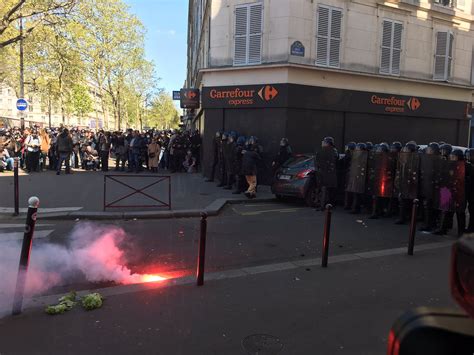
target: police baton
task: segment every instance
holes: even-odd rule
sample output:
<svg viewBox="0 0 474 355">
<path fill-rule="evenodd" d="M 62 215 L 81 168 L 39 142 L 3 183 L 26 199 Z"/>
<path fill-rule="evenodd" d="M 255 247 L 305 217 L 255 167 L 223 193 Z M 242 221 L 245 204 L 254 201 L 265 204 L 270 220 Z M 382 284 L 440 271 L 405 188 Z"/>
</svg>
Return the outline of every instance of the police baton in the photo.
<svg viewBox="0 0 474 355">
<path fill-rule="evenodd" d="M 23 297 L 27 274 L 34 231 L 39 203 L 39 199 L 36 197 L 31 197 L 28 201 L 28 209 L 23 241 L 20 257 L 17 279 L 15 292 L 14 296 L 12 314 L 16 315 L 20 314 L 22 309 Z"/>
<path fill-rule="evenodd" d="M 15 158 L 14 159 L 13 167 L 14 173 L 14 212 L 13 216 L 18 216 L 19 214 L 19 175 L 18 171 L 19 167 L 19 158 L 17 157 Z"/>
<path fill-rule="evenodd" d="M 331 220 L 332 210 L 333 206 L 331 204 L 327 204 L 326 206 L 325 219 L 324 229 L 323 242 L 323 247 L 322 262 L 321 266 L 325 268 L 327 267 L 328 263 L 329 241 L 331 224 Z"/>
<path fill-rule="evenodd" d="M 417 220 L 419 201 L 418 199 L 414 199 L 413 202 L 412 212 L 410 226 L 409 234 L 408 249 L 408 255 L 413 255 L 414 251 L 415 236 L 416 230 Z"/>
<path fill-rule="evenodd" d="M 207 214 L 203 212 L 201 213 L 200 230 L 200 236 L 198 256 L 197 275 L 197 286 L 202 286 L 204 283 L 204 277 L 205 257 L 206 245 L 207 223 Z"/>
</svg>

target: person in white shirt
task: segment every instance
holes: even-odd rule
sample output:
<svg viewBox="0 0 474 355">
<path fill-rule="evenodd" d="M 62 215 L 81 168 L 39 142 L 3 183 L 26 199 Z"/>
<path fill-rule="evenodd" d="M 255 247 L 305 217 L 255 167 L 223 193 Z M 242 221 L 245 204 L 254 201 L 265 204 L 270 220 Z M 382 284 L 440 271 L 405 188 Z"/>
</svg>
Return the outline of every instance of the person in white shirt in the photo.
<svg viewBox="0 0 474 355">
<path fill-rule="evenodd" d="M 27 168 L 28 166 L 28 172 L 39 172 L 39 161 L 40 155 L 41 139 L 38 134 L 37 130 L 34 130 L 31 135 L 28 136 L 25 142 L 25 146 L 27 153 L 26 159 L 28 160 Z"/>
</svg>

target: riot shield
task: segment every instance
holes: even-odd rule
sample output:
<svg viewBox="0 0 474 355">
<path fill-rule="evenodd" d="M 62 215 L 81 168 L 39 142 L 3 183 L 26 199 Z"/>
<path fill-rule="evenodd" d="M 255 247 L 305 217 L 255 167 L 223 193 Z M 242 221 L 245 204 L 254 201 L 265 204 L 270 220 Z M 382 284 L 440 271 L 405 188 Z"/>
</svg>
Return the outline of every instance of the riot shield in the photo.
<svg viewBox="0 0 474 355">
<path fill-rule="evenodd" d="M 395 182 L 395 189 L 397 192 L 399 197 L 403 199 L 408 199 L 412 200 L 418 198 L 419 172 L 419 167 L 420 157 L 419 153 L 415 152 L 400 152 L 398 158 Z"/>
<path fill-rule="evenodd" d="M 439 184 L 440 172 L 441 156 L 437 155 L 422 154 L 420 157 L 420 197 L 424 199 L 434 201 L 435 206 L 438 204 L 437 199 L 439 195 Z"/>
<path fill-rule="evenodd" d="M 352 155 L 350 168 L 346 191 L 350 192 L 363 194 L 366 190 L 366 178 L 367 170 L 368 152 L 366 151 L 355 150 Z"/>
<path fill-rule="evenodd" d="M 321 151 L 317 152 L 315 159 L 316 173 L 318 184 L 321 187 L 337 187 L 337 169 L 336 169 L 338 157 L 337 151 L 333 148 L 323 148 Z"/>
<path fill-rule="evenodd" d="M 373 191 L 373 195 L 379 197 L 389 198 L 393 196 L 393 190 L 394 178 L 396 167 L 396 160 L 394 155 L 388 152 L 377 152 L 374 157 L 374 168 Z"/>
<path fill-rule="evenodd" d="M 440 160 L 440 166 L 439 203 L 439 210 L 449 212 L 462 212 L 466 209 L 465 198 L 465 161 L 458 161 Z"/>
<path fill-rule="evenodd" d="M 374 195 L 375 182 L 376 174 L 375 163 L 375 159 L 376 151 L 372 150 L 368 152 L 367 169 L 366 193 L 370 196 Z"/>
</svg>

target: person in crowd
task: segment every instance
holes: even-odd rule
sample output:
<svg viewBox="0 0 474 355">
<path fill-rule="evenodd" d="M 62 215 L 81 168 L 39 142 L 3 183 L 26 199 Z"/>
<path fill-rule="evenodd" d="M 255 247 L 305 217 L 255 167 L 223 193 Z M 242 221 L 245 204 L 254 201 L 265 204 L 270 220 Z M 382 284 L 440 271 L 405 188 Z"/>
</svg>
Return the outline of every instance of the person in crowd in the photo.
<svg viewBox="0 0 474 355">
<path fill-rule="evenodd" d="M 64 128 L 57 138 L 57 149 L 58 159 L 57 170 L 56 175 L 60 175 L 63 163 L 65 163 L 65 168 L 66 174 L 71 174 L 70 163 L 70 156 L 73 150 L 73 142 L 68 129 Z"/>
<path fill-rule="evenodd" d="M 113 143 L 113 147 L 115 155 L 115 171 L 125 171 L 125 165 L 127 161 L 128 157 L 128 145 L 129 143 L 124 135 L 118 132 L 117 133 Z"/>
<path fill-rule="evenodd" d="M 6 146 L 0 146 L 0 171 L 7 170 L 13 170 L 14 160 L 10 155 L 10 154 Z"/>
<path fill-rule="evenodd" d="M 197 170 L 197 160 L 193 154 L 191 150 L 188 150 L 184 160 L 183 162 L 183 166 L 184 170 L 188 173 L 195 173 Z"/>
<path fill-rule="evenodd" d="M 244 175 L 249 186 L 246 192 L 245 191 L 245 196 L 250 199 L 256 198 L 257 178 L 257 166 L 261 159 L 261 157 L 258 151 L 259 150 L 255 139 L 254 141 L 250 140 L 248 147 L 241 151 L 243 155 L 242 166 L 242 174 Z"/>
<path fill-rule="evenodd" d="M 277 154 L 274 158 L 272 162 L 273 175 L 275 175 L 279 168 L 288 160 L 292 157 L 292 151 L 291 147 L 287 138 L 282 138 L 280 141 L 279 150 Z"/>
<path fill-rule="evenodd" d="M 100 162 L 101 168 L 103 172 L 107 172 L 108 170 L 108 163 L 110 151 L 110 145 L 109 138 L 108 134 L 107 134 L 102 131 L 99 134 L 98 142 L 99 148 Z"/>
<path fill-rule="evenodd" d="M 43 128 L 40 132 L 40 138 L 41 142 L 40 151 L 40 170 L 42 171 L 46 169 L 46 162 L 49 155 L 49 150 L 51 143 L 51 138 L 47 131 Z M 50 160 L 48 164 L 51 164 Z"/>
<path fill-rule="evenodd" d="M 153 137 L 150 144 L 149 143 L 147 148 L 148 158 L 148 165 L 151 172 L 158 172 L 159 161 L 160 157 L 161 147 L 156 136 L 154 137 Z"/>
<path fill-rule="evenodd" d="M 31 134 L 26 138 L 25 143 L 26 154 L 27 164 L 27 172 L 39 172 L 39 164 L 40 156 L 41 140 L 36 129 L 31 132 Z"/>
<path fill-rule="evenodd" d="M 99 155 L 97 151 L 93 149 L 91 145 L 84 145 L 83 148 L 83 154 L 85 166 L 85 170 L 90 170 L 97 171 L 99 163 Z"/>
</svg>

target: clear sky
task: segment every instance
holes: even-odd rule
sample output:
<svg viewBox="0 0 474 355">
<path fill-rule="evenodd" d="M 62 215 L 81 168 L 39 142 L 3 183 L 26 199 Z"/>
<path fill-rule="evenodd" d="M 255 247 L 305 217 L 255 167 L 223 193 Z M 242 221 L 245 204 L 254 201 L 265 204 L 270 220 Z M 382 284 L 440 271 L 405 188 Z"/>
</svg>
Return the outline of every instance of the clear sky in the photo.
<svg viewBox="0 0 474 355">
<path fill-rule="evenodd" d="M 158 76 L 161 78 L 159 85 L 169 92 L 182 88 L 186 76 L 187 36 L 188 4 L 188 0 L 125 0 L 125 2 L 131 6 L 131 12 L 138 16 L 143 23 L 147 30 L 146 41 L 146 52 L 147 58 L 155 63 Z"/>
</svg>

